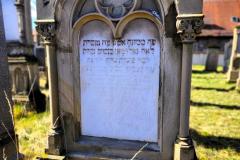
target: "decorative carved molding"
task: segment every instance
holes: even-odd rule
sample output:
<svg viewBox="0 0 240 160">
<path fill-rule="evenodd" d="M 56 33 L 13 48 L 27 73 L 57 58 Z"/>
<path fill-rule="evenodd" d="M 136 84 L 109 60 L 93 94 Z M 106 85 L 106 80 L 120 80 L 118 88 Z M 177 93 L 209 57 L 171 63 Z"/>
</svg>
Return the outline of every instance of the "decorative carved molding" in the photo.
<svg viewBox="0 0 240 160">
<path fill-rule="evenodd" d="M 117 39 L 122 37 L 123 32 L 127 25 L 128 24 L 132 21 L 136 19 L 146 19 L 151 21 L 155 24 L 159 31 L 162 31 L 162 24 L 160 20 L 152 15 L 152 14 L 146 11 L 135 11 L 131 13 L 130 13 L 120 20 L 116 26 L 114 26 L 113 22 L 108 18 L 98 13 L 91 13 L 86 15 L 82 17 L 74 24 L 73 29 L 73 38 L 76 33 L 77 35 L 80 29 L 87 23 L 94 20 L 98 20 L 104 22 L 109 26 L 113 33 L 114 38 L 118 38 Z M 73 39 L 73 42 L 77 40 L 78 39 Z"/>
<path fill-rule="evenodd" d="M 141 4 L 141 0 L 95 0 L 95 4 L 98 11 L 113 21 L 117 21 L 119 20 L 126 15 L 131 12 L 137 7 L 140 2 Z"/>
<path fill-rule="evenodd" d="M 181 39 L 183 43 L 193 43 L 195 41 L 197 34 L 200 34 L 204 23 L 203 20 L 203 14 L 189 14 L 185 15 L 181 15 L 177 16 L 177 23 L 176 21 L 177 32 L 180 36 Z"/>
<path fill-rule="evenodd" d="M 55 20 L 38 20 L 37 22 L 36 20 L 37 27 L 36 25 L 36 30 L 42 37 L 44 41 L 44 43 L 54 43 L 55 39 L 56 29 L 56 25 Z"/>
<path fill-rule="evenodd" d="M 49 4 L 50 2 L 50 0 L 42 0 L 43 2 L 44 7 L 45 6 Z"/>
</svg>

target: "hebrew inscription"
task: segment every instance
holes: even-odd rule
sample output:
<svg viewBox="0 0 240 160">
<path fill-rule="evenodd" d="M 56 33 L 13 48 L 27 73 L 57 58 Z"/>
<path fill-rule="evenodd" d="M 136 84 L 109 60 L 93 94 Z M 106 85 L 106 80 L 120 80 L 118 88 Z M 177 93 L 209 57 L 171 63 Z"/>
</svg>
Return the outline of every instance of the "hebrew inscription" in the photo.
<svg viewBox="0 0 240 160">
<path fill-rule="evenodd" d="M 129 26 L 128 30 L 123 38 L 116 40 L 112 39 L 112 33 L 103 33 L 97 29 L 91 30 L 91 23 L 85 27 L 89 29 L 82 37 L 80 43 L 80 66 L 82 114 L 82 129 L 83 135 L 131 140 L 135 140 L 157 142 L 158 136 L 158 105 L 159 87 L 160 65 L 160 45 L 158 36 L 152 35 L 158 33 L 153 25 L 149 22 L 145 20 L 137 20 Z M 131 29 L 138 26 L 137 30 Z M 94 25 L 99 27 L 99 24 Z M 107 29 L 110 30 L 106 25 Z"/>
</svg>

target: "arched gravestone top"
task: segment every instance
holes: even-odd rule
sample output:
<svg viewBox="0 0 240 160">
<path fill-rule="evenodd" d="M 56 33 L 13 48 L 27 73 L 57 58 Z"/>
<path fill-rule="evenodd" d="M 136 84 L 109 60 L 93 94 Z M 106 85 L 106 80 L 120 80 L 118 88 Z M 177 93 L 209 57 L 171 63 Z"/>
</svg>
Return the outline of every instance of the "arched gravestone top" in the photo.
<svg viewBox="0 0 240 160">
<path fill-rule="evenodd" d="M 162 106 L 159 100 L 162 95 L 160 94 L 161 71 L 162 70 L 161 63 L 162 38 L 163 34 L 161 18 L 154 15 L 150 12 L 142 10 L 135 10 L 137 5 L 137 1 L 127 1 L 131 2 L 134 8 L 128 12 L 121 14 L 118 18 L 118 22 L 108 14 L 101 11 L 97 13 L 90 13 L 83 16 L 73 25 L 73 52 L 74 56 L 77 61 L 74 61 L 75 76 L 77 80 L 75 84 L 75 93 L 76 105 L 79 115 L 77 115 L 81 126 L 81 135 L 97 137 L 103 137 L 123 140 L 142 141 L 153 142 L 158 144 L 161 140 L 162 121 L 160 121 L 162 113 L 160 111 Z M 119 1 L 114 6 L 123 6 L 123 1 Z"/>
</svg>

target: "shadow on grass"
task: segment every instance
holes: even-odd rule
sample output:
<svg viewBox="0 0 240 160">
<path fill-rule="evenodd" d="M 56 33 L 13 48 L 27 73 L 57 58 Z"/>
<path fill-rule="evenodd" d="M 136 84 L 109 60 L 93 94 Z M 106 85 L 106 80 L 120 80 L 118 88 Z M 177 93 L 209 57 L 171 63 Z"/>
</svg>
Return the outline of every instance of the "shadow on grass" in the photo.
<svg viewBox="0 0 240 160">
<path fill-rule="evenodd" d="M 233 110 L 240 110 L 240 106 L 232 105 L 227 105 L 215 104 L 211 103 L 197 102 L 191 101 L 191 106 L 196 107 L 208 107 L 209 106 L 218 108 L 222 109 Z"/>
<path fill-rule="evenodd" d="M 190 130 L 193 140 L 197 142 L 198 145 L 202 145 L 207 148 L 213 148 L 218 150 L 223 149 L 230 148 L 236 151 L 236 152 L 240 152 L 240 139 L 236 138 L 224 137 L 219 137 L 210 135 L 206 136 L 202 135 L 195 130 L 193 129 Z"/>
<path fill-rule="evenodd" d="M 216 73 L 222 73 L 224 72 L 218 71 L 212 71 L 198 70 L 192 70 L 192 73 L 197 74 L 203 74 Z"/>
<path fill-rule="evenodd" d="M 203 87 L 193 87 L 193 89 L 198 90 L 211 90 L 221 92 L 227 92 L 235 90 L 236 88 L 237 87 L 233 86 L 232 87 L 227 89 L 221 88 L 217 88 Z"/>
</svg>

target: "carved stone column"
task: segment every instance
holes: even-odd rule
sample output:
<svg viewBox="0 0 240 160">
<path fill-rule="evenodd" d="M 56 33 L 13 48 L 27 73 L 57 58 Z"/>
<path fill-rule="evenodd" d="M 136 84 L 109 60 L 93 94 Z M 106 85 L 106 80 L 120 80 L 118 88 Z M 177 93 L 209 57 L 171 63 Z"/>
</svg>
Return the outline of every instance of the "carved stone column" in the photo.
<svg viewBox="0 0 240 160">
<path fill-rule="evenodd" d="M 40 20 L 36 22 L 37 26 L 36 29 L 37 31 L 43 38 L 46 51 L 47 59 L 48 72 L 49 88 L 50 103 L 51 121 L 51 134 L 49 135 L 48 142 L 48 149 L 45 151 L 49 154 L 54 155 L 60 155 L 62 151 L 62 129 L 60 119 L 58 92 L 58 84 L 57 63 L 57 58 L 55 48 L 55 34 L 56 28 L 55 21 L 53 20 Z"/>
<path fill-rule="evenodd" d="M 24 0 L 16 0 L 15 4 L 17 11 L 18 21 L 18 25 L 20 37 L 20 41 L 21 43 L 25 43 L 26 42 L 26 38 L 25 31 L 26 33 L 25 26 L 25 16 L 24 11 L 25 13 L 24 8 Z"/>
<path fill-rule="evenodd" d="M 203 25 L 203 15 L 201 14 L 185 14 L 183 15 L 178 15 L 177 18 L 177 30 L 180 37 L 183 45 L 182 48 L 182 63 L 181 86 L 181 98 L 180 103 L 181 101 L 180 112 L 180 120 L 179 135 L 175 145 L 175 150 L 174 159 L 177 160 L 191 160 L 196 158 L 195 151 L 189 132 L 189 121 L 190 105 L 191 85 L 192 63 L 192 54 L 193 44 L 195 41 L 196 35 L 200 33 Z"/>
</svg>

